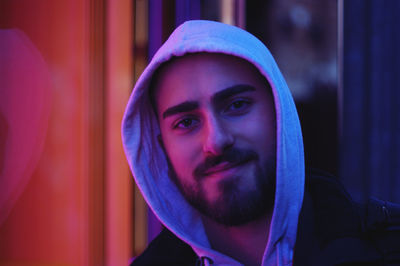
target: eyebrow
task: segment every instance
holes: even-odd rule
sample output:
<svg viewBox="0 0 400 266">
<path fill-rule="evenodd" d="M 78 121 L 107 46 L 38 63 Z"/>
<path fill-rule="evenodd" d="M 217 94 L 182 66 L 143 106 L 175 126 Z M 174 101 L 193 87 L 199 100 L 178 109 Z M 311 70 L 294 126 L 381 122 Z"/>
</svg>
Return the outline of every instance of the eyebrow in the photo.
<svg viewBox="0 0 400 266">
<path fill-rule="evenodd" d="M 245 84 L 238 84 L 240 85 L 235 85 L 227 88 L 218 92 L 214 95 L 212 96 L 211 100 L 213 104 L 219 103 L 220 102 L 234 95 L 249 91 L 253 91 L 257 90 L 253 86 Z M 186 101 L 174 106 L 173 106 L 169 108 L 165 111 L 163 113 L 163 119 L 164 119 L 170 116 L 180 113 L 189 112 L 195 110 L 199 108 L 199 103 L 195 101 Z"/>
<path fill-rule="evenodd" d="M 244 93 L 242 92 L 254 91 L 257 89 L 256 88 L 250 85 L 244 84 L 238 84 L 240 85 L 235 85 L 227 88 L 218 92 L 214 95 L 212 96 L 211 100 L 213 104 L 216 104 L 220 102 L 237 94 Z"/>
<path fill-rule="evenodd" d="M 163 119 L 165 119 L 167 117 L 180 113 L 194 111 L 192 110 L 198 109 L 199 105 L 199 103 L 194 101 L 186 101 L 184 102 L 179 104 L 171 107 L 169 108 L 164 112 L 163 113 Z"/>
</svg>

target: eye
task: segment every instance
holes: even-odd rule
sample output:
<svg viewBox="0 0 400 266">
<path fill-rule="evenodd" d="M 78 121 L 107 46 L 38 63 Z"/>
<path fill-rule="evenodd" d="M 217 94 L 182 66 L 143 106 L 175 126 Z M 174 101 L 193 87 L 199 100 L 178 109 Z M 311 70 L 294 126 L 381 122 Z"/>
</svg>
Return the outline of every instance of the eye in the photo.
<svg viewBox="0 0 400 266">
<path fill-rule="evenodd" d="M 175 129 L 179 129 L 188 130 L 193 128 L 200 122 L 197 119 L 189 117 L 187 117 L 177 121 L 178 122 L 173 125 L 174 130 Z"/>
<path fill-rule="evenodd" d="M 248 111 L 248 109 L 251 105 L 251 101 L 250 100 L 242 99 L 238 99 L 231 102 L 224 111 L 224 113 L 235 115 L 239 115 L 244 113 Z"/>
<path fill-rule="evenodd" d="M 247 102 L 243 101 L 244 100 L 238 100 L 240 101 L 236 101 L 231 104 L 231 109 L 234 109 L 235 110 L 243 108 L 245 106 L 247 106 Z"/>
</svg>

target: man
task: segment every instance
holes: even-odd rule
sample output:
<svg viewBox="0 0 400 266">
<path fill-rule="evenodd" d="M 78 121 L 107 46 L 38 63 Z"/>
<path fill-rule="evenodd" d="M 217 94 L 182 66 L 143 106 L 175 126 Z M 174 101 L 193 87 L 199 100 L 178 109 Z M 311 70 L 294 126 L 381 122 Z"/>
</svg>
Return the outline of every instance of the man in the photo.
<svg viewBox="0 0 400 266">
<path fill-rule="evenodd" d="M 134 177 L 148 204 L 166 228 L 150 245 L 144 253 L 134 261 L 133 265 L 241 265 L 335 265 L 339 263 L 368 262 L 381 260 L 379 254 L 374 247 L 362 239 L 362 222 L 353 203 L 341 187 L 332 178 L 313 174 L 305 181 L 303 147 L 301 130 L 295 106 L 289 90 L 274 60 L 268 50 L 258 39 L 241 29 L 220 23 L 207 21 L 189 21 L 178 27 L 156 54 L 136 84 L 125 113 L 122 131 L 124 146 Z"/>
</svg>

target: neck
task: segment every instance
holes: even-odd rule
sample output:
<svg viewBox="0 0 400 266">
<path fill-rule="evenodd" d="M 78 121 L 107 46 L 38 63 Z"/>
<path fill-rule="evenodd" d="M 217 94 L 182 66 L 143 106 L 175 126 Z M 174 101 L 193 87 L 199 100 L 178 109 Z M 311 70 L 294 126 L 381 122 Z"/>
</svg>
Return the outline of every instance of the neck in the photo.
<svg viewBox="0 0 400 266">
<path fill-rule="evenodd" d="M 203 217 L 203 222 L 207 236 L 213 249 L 231 257 L 246 265 L 261 265 L 264 252 L 268 240 L 269 232 L 269 228 L 271 217 L 269 214 L 259 219 L 248 223 L 244 225 L 228 227 L 220 224 L 206 217 Z"/>
</svg>

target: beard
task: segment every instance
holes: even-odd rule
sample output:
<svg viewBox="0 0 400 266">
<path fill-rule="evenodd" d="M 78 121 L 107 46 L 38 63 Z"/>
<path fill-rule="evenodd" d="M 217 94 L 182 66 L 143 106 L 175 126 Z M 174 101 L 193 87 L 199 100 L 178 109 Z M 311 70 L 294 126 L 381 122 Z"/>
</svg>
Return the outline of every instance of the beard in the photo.
<svg viewBox="0 0 400 266">
<path fill-rule="evenodd" d="M 239 226 L 258 219 L 262 217 L 266 214 L 272 212 L 274 203 L 276 178 L 276 160 L 273 158 L 265 162 L 261 162 L 257 153 L 255 151 L 232 148 L 218 156 L 207 157 L 203 163 L 196 167 L 193 173 L 193 177 L 194 182 L 188 183 L 183 182 L 184 179 L 177 176 L 170 163 L 170 176 L 174 181 L 187 201 L 202 214 L 219 223 L 225 226 Z M 253 170 L 244 176 L 235 176 L 222 180 L 215 185 L 219 193 L 218 197 L 211 201 L 207 196 L 207 190 L 204 184 L 205 179 L 213 177 L 207 177 L 206 172 L 209 168 L 224 162 L 235 164 L 245 164 L 250 163 L 254 164 Z"/>
</svg>

